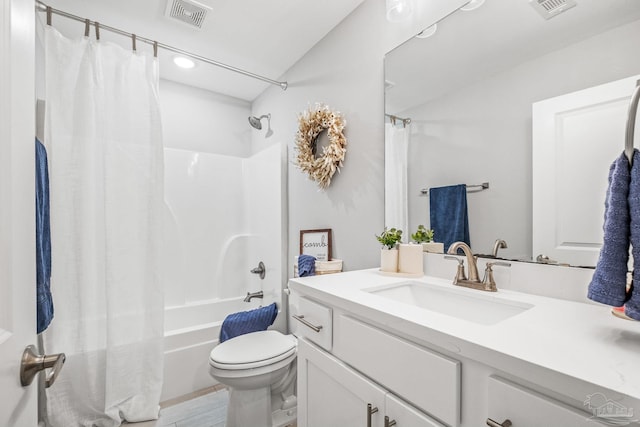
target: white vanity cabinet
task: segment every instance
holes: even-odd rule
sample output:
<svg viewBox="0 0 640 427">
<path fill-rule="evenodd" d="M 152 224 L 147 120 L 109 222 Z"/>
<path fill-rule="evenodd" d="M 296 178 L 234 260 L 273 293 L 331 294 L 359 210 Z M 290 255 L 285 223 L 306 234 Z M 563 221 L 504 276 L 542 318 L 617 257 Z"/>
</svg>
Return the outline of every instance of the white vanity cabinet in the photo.
<svg viewBox="0 0 640 427">
<path fill-rule="evenodd" d="M 298 427 L 386 427 L 385 423 L 399 427 L 477 427 L 481 426 L 542 427 L 595 427 L 609 425 L 626 425 L 640 427 L 640 400 L 634 392 L 639 382 L 617 384 L 608 378 L 617 373 L 626 382 L 637 377 L 634 363 L 638 359 L 627 348 L 637 349 L 637 330 L 631 325 L 614 323 L 607 317 L 589 324 L 591 316 L 599 315 L 592 306 L 535 297 L 517 296 L 538 306 L 521 316 L 515 316 L 499 326 L 466 324 L 456 318 L 444 319 L 442 315 L 405 309 L 406 305 L 390 301 L 383 304 L 366 290 L 386 285 L 385 277 L 369 271 L 344 273 L 330 278 L 295 279 L 290 282 L 290 327 L 298 337 Z M 548 318 L 566 312 L 573 312 L 576 318 L 566 319 L 562 316 Z M 611 340 L 606 346 L 600 342 L 604 339 Z M 455 327 L 441 323 L 449 320 Z"/>
<path fill-rule="evenodd" d="M 365 377 L 303 337 L 298 344 L 298 427 L 356 426 L 385 427 L 390 426 L 405 427 L 442 427 L 442 426 L 385 389 Z"/>
</svg>

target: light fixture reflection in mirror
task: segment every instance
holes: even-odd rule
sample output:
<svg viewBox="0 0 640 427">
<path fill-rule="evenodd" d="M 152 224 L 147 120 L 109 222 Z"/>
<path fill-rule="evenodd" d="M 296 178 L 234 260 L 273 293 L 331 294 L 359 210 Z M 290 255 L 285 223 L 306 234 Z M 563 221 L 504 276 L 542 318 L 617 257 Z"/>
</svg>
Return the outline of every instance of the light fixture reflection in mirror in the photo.
<svg viewBox="0 0 640 427">
<path fill-rule="evenodd" d="M 432 36 L 436 33 L 437 29 L 437 24 L 433 24 L 433 25 L 425 29 L 416 35 L 417 36 L 414 37 L 423 39 L 428 38 Z"/>
<path fill-rule="evenodd" d="M 389 22 L 399 22 L 403 21 L 407 19 L 411 16 L 412 10 L 411 4 L 409 0 L 386 0 L 386 17 Z"/>
<path fill-rule="evenodd" d="M 460 10 L 465 11 L 471 11 L 476 9 L 480 7 L 484 4 L 485 0 L 472 0 L 464 6 L 460 8 Z"/>
</svg>

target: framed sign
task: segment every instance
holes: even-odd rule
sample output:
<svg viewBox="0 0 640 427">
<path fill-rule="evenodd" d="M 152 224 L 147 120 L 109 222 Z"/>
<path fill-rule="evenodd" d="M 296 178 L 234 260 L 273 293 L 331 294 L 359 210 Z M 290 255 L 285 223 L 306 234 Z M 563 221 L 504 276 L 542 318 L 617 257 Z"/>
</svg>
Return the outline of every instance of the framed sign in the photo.
<svg viewBox="0 0 640 427">
<path fill-rule="evenodd" d="M 315 257 L 318 261 L 327 261 L 331 260 L 332 254 L 331 250 L 332 246 L 331 234 L 331 229 L 317 229 L 313 230 L 300 230 L 300 254 L 310 255 Z"/>
</svg>

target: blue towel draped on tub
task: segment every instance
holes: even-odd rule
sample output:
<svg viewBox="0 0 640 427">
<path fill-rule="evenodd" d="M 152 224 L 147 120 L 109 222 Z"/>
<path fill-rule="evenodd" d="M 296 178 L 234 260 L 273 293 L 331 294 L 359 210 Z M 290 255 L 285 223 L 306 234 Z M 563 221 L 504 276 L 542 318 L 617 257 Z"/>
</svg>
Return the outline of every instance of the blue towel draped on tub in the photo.
<svg viewBox="0 0 640 427">
<path fill-rule="evenodd" d="M 43 332 L 49 325 L 53 317 L 54 311 L 52 297 L 50 290 L 51 262 L 51 246 L 49 208 L 49 187 L 47 153 L 45 147 L 37 138 L 35 141 L 36 163 L 35 179 L 36 183 L 36 277 L 36 289 L 37 333 Z"/>
<path fill-rule="evenodd" d="M 220 343 L 237 336 L 253 332 L 262 331 L 266 330 L 274 321 L 277 315 L 278 311 L 276 303 L 272 303 L 271 305 L 247 311 L 230 314 L 225 318 L 221 327 L 220 336 Z"/>
<path fill-rule="evenodd" d="M 429 188 L 430 202 L 430 226 L 434 231 L 434 237 L 436 241 L 444 243 L 445 252 L 451 244 L 457 241 L 462 241 L 470 245 L 467 203 L 467 193 L 465 184 L 433 188 Z"/>
</svg>

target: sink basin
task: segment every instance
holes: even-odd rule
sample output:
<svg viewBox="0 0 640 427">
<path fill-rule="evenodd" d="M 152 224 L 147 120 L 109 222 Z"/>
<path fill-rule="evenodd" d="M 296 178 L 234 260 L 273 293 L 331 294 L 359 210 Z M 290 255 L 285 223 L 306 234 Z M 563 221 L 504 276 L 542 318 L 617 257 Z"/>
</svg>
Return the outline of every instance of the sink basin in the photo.
<svg viewBox="0 0 640 427">
<path fill-rule="evenodd" d="M 470 291 L 454 288 L 450 289 L 421 282 L 409 281 L 391 285 L 364 290 L 369 293 L 398 302 L 410 305 L 476 323 L 487 325 L 492 325 L 530 309 L 534 305 L 507 300 L 495 297 L 494 294 L 488 295 L 476 290 Z M 477 291 L 477 295 L 469 293 Z"/>
</svg>

